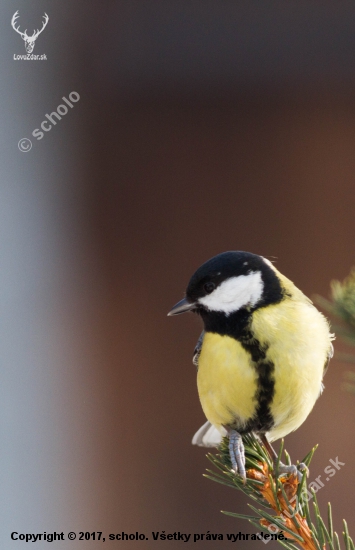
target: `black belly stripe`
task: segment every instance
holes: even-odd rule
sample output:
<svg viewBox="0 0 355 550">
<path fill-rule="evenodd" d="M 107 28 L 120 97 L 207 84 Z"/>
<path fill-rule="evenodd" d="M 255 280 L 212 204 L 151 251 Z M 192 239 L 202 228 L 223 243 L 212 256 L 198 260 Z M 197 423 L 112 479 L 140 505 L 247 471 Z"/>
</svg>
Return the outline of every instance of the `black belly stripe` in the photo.
<svg viewBox="0 0 355 550">
<path fill-rule="evenodd" d="M 233 337 L 240 342 L 244 349 L 250 354 L 258 375 L 257 385 L 257 389 L 254 397 L 257 404 L 257 407 L 254 415 L 242 428 L 240 425 L 240 420 L 236 418 L 236 423 L 230 426 L 241 433 L 247 433 L 253 431 L 260 433 L 264 433 L 270 430 L 274 426 L 274 421 L 271 411 L 271 404 L 275 393 L 274 364 L 267 357 L 267 345 L 262 346 L 254 336 L 250 329 L 251 317 L 251 313 L 245 310 L 241 310 L 227 317 L 222 314 L 213 312 L 209 314 L 208 318 L 204 319 L 206 330 Z"/>
<path fill-rule="evenodd" d="M 254 338 L 252 333 L 247 329 L 240 340 L 243 347 L 251 356 L 257 372 L 258 373 L 257 390 L 255 395 L 255 399 L 258 404 L 255 414 L 242 431 L 244 432 L 255 431 L 255 432 L 264 433 L 270 430 L 274 424 L 274 420 L 271 411 L 271 405 L 275 392 L 275 387 L 274 372 L 275 368 L 273 362 L 267 358 L 267 346 L 262 346 L 258 340 Z"/>
<path fill-rule="evenodd" d="M 256 398 L 258 405 L 255 417 L 252 422 L 252 430 L 262 433 L 265 433 L 273 427 L 274 423 L 274 419 L 271 412 L 271 405 L 275 391 L 275 383 L 273 375 L 274 371 L 274 364 L 268 360 L 256 366 L 259 373 L 258 388 Z"/>
</svg>

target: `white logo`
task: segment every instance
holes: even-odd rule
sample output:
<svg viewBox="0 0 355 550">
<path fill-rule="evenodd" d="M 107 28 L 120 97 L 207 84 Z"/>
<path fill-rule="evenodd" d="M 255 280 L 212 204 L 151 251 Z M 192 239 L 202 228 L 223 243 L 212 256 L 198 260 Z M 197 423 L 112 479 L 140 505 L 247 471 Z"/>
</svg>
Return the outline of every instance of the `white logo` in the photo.
<svg viewBox="0 0 355 550">
<path fill-rule="evenodd" d="M 27 53 L 30 54 L 32 53 L 35 45 L 35 42 L 39 35 L 44 29 L 49 21 L 49 17 L 45 12 L 44 16 L 44 20 L 42 23 L 42 28 L 39 30 L 34 30 L 33 34 L 30 36 L 27 35 L 27 29 L 23 32 L 19 31 L 19 26 L 16 27 L 16 21 L 19 16 L 19 10 L 17 10 L 13 16 L 11 22 L 13 28 L 16 32 L 20 34 L 21 38 L 25 41 L 25 48 Z"/>
</svg>

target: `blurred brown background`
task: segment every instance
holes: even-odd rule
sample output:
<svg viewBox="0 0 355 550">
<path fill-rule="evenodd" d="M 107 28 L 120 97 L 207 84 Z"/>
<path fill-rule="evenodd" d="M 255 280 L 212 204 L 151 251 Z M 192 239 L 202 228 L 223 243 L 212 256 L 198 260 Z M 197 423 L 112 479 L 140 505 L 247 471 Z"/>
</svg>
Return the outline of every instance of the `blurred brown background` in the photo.
<svg viewBox="0 0 355 550">
<path fill-rule="evenodd" d="M 203 450 L 190 446 L 191 436 L 204 421 L 196 390 L 196 371 L 190 360 L 201 326 L 193 315 L 169 319 L 165 314 L 183 295 L 189 277 L 200 264 L 218 252 L 234 249 L 251 251 L 277 260 L 276 266 L 308 295 L 329 293 L 329 280 L 346 276 L 354 262 L 355 99 L 354 90 L 355 7 L 350 3 L 270 2 L 90 2 L 5 2 L 2 6 L 2 134 L 1 237 L 2 244 L 1 309 L 3 491 L 1 539 L 4 549 L 21 545 L 10 540 L 10 532 L 101 531 L 108 533 L 156 531 L 198 533 L 254 532 L 248 524 L 220 514 L 220 509 L 247 513 L 246 498 L 201 477 L 208 464 Z M 344 516 L 355 531 L 352 473 L 355 398 L 341 390 L 342 374 L 349 367 L 333 360 L 325 380 L 326 390 L 306 423 L 285 441 L 292 458 L 301 460 L 315 443 L 321 444 L 312 464 L 310 480 L 320 475 L 326 485 L 318 495 L 323 510 L 330 499 L 338 532 Z M 47 62 L 13 61 L 13 54 L 25 53 L 22 40 L 11 28 L 10 19 L 19 8 L 21 25 L 36 28 L 45 10 L 49 16 L 49 24 L 36 43 L 34 53 L 47 53 Z M 75 89 L 82 99 L 40 142 L 32 137 L 31 132 Z M 346 465 L 327 483 L 323 469 L 336 457 Z M 105 542 L 115 547 L 158 547 L 164 543 Z M 31 137 L 34 148 L 27 154 L 16 148 L 21 137 Z M 56 545 L 69 549 L 81 544 L 67 541 Z M 216 543 L 196 543 L 202 549 Z M 98 547 L 98 542 L 85 542 L 85 546 Z M 245 548 L 263 543 L 243 543 Z"/>
</svg>

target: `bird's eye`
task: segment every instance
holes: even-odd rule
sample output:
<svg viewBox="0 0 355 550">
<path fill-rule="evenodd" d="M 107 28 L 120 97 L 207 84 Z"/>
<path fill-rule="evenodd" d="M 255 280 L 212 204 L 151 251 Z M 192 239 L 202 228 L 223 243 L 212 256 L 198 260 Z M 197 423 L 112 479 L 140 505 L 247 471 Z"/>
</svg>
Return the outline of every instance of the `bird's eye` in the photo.
<svg viewBox="0 0 355 550">
<path fill-rule="evenodd" d="M 203 287 L 206 293 L 208 294 L 212 293 L 216 286 L 213 282 L 206 282 Z"/>
</svg>

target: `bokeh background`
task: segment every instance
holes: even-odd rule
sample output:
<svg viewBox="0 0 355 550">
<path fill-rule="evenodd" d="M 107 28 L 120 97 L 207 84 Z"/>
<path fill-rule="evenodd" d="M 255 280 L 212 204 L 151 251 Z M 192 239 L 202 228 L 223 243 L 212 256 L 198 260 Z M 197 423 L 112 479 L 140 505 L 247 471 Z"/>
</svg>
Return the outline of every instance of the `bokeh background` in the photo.
<svg viewBox="0 0 355 550">
<path fill-rule="evenodd" d="M 219 510 L 247 512 L 246 498 L 201 476 L 208 464 L 204 450 L 190 446 L 191 436 L 204 421 L 196 390 L 196 371 L 190 359 L 202 326 L 193 315 L 167 319 L 166 313 L 182 296 L 191 273 L 204 261 L 223 250 L 249 250 L 275 260 L 277 266 L 309 296 L 316 293 L 328 296 L 330 279 L 344 279 L 354 262 L 355 134 L 355 6 L 346 2 L 170 1 L 3 1 L 1 5 L 1 198 L 0 202 L 1 268 L 0 272 L 1 442 L 1 549 L 16 548 L 24 543 L 10 541 L 10 533 L 102 531 L 150 534 L 154 531 L 201 533 L 254 532 L 247 523 L 222 515 Z M 322 475 L 331 458 L 346 463 L 318 494 L 322 511 L 330 499 L 339 532 L 343 516 L 355 533 L 353 473 L 355 398 L 340 388 L 345 365 L 333 359 L 325 381 L 325 392 L 305 424 L 285 441 L 292 458 L 301 459 L 316 442 L 320 445 L 313 462 L 310 479 Z M 45 11 L 50 23 L 37 40 L 34 54 L 47 54 L 47 61 L 17 61 L 12 55 L 25 53 L 23 42 L 10 26 L 11 17 L 18 8 L 20 28 L 37 28 Z M 81 99 L 39 142 L 30 134 L 74 90 Z M 182 545 L 178 543 L 106 542 L 106 546 L 135 548 Z M 57 548 L 99 547 L 99 542 L 56 542 Z M 32 138 L 34 148 L 26 154 L 16 146 L 21 137 Z M 216 543 L 195 543 L 198 548 L 216 547 Z M 260 546 L 262 542 L 244 543 L 243 548 Z"/>
</svg>

